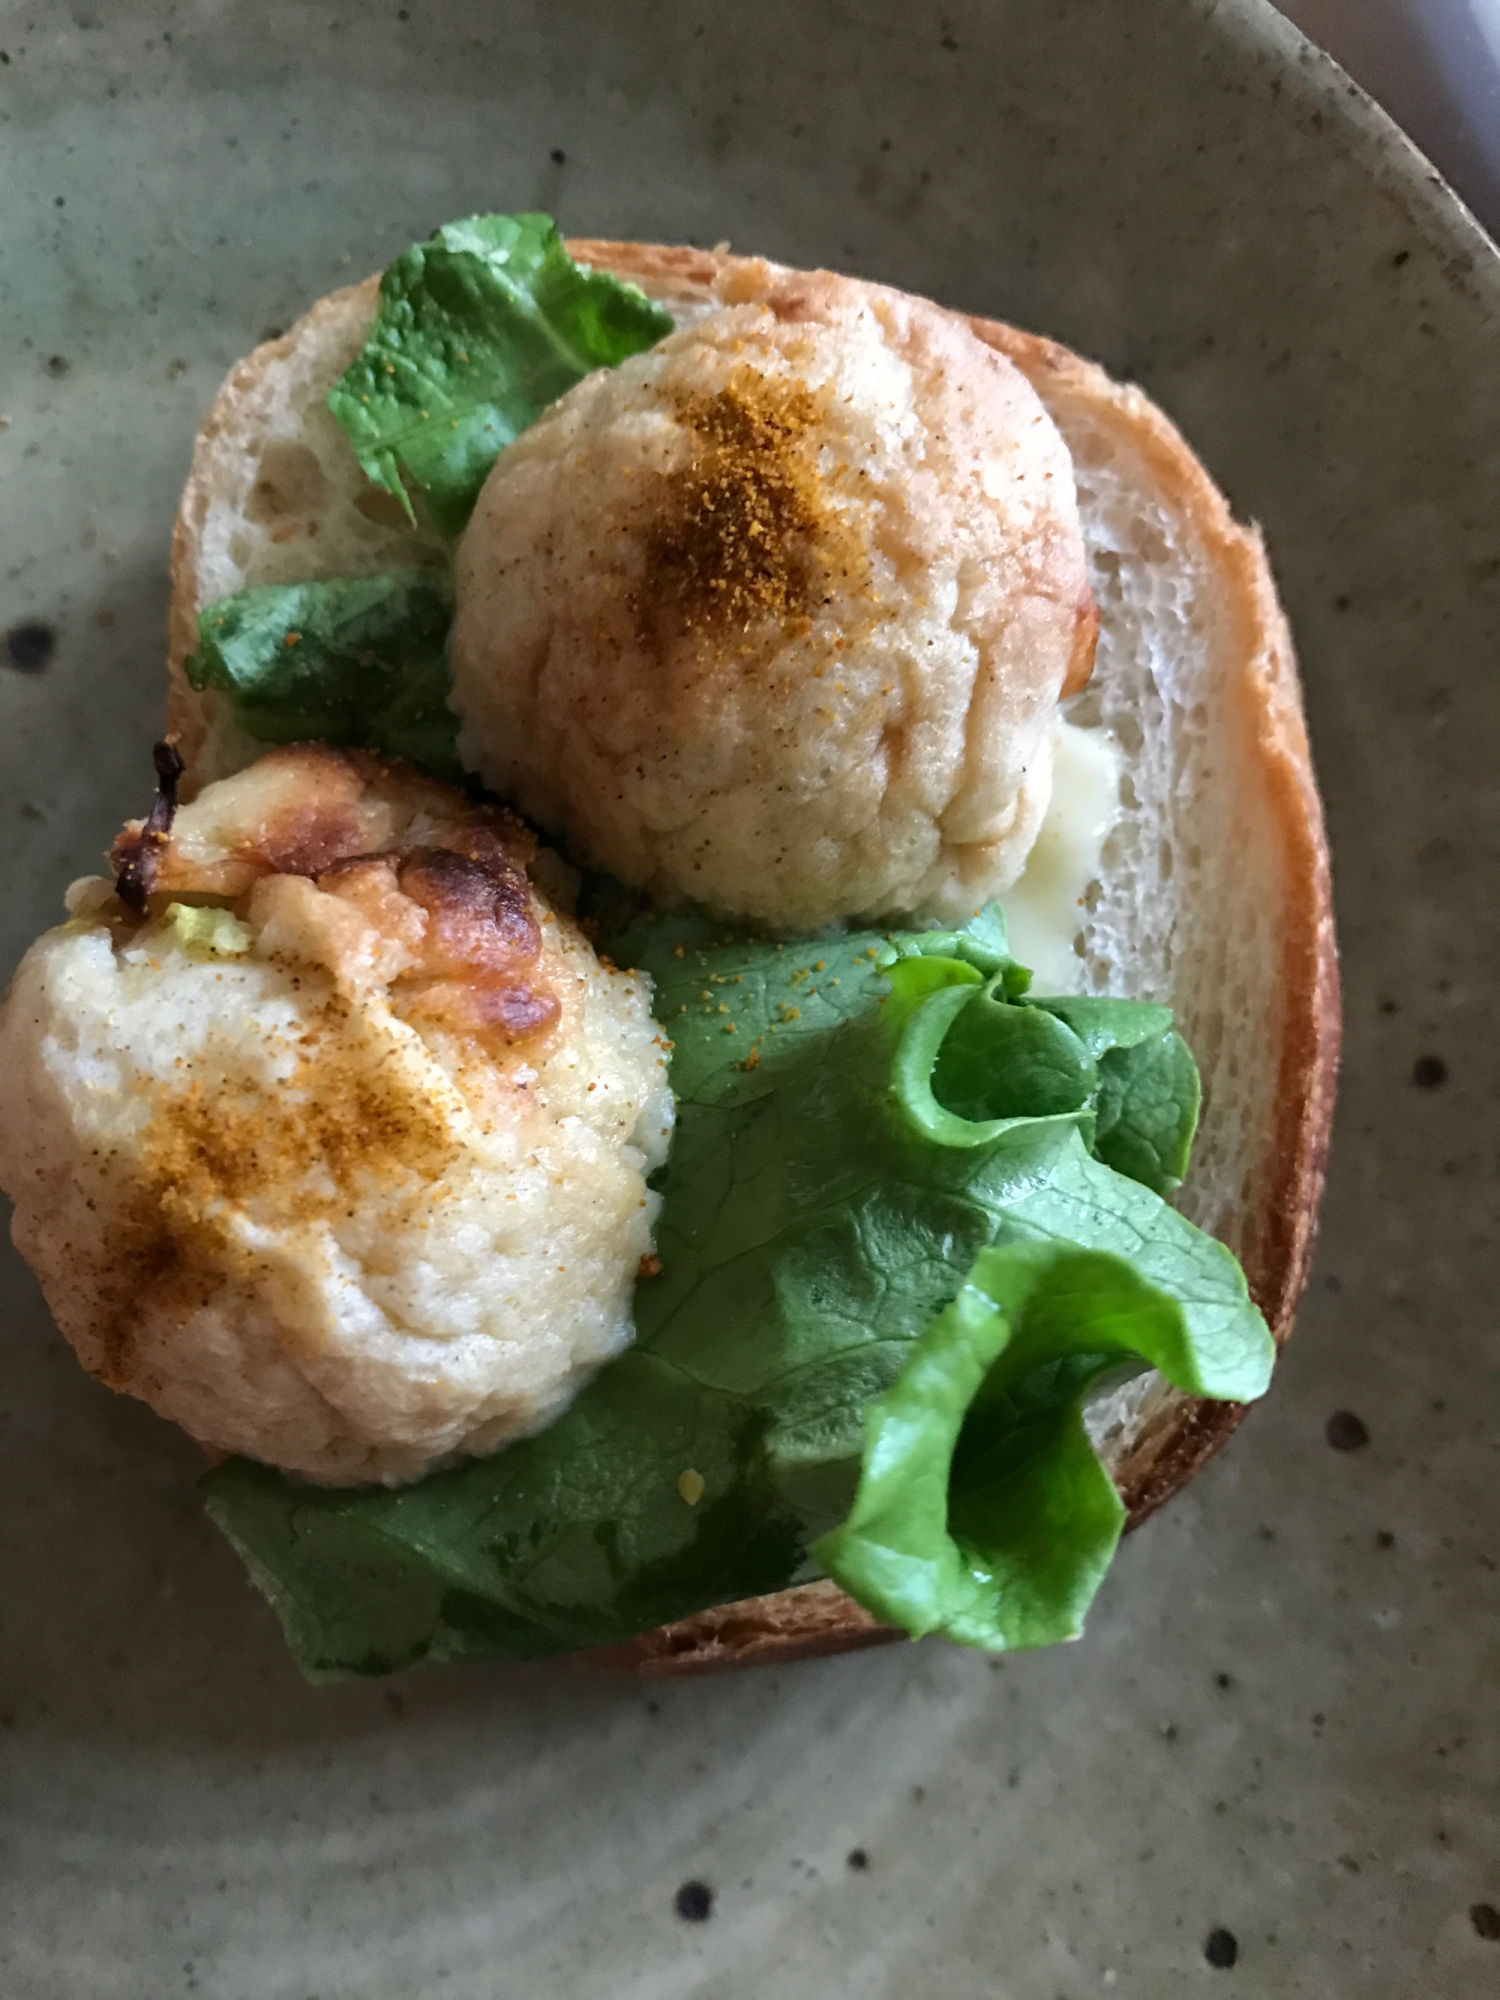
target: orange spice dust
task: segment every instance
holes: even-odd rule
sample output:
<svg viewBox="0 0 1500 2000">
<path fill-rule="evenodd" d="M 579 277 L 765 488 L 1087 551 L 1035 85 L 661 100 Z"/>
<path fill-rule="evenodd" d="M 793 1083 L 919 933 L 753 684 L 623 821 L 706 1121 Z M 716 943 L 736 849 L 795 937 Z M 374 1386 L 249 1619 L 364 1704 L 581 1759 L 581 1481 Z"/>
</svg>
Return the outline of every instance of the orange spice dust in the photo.
<svg viewBox="0 0 1500 2000">
<path fill-rule="evenodd" d="M 859 550 L 841 514 L 830 508 L 817 461 L 816 437 L 824 415 L 819 398 L 802 383 L 779 381 L 742 365 L 727 385 L 712 395 L 682 396 L 676 413 L 699 441 L 692 460 L 664 477 L 664 492 L 648 537 L 643 624 L 652 625 L 669 608 L 687 631 L 710 637 L 744 634 L 763 622 L 803 622 L 827 594 L 829 576 L 859 566 Z"/>
</svg>

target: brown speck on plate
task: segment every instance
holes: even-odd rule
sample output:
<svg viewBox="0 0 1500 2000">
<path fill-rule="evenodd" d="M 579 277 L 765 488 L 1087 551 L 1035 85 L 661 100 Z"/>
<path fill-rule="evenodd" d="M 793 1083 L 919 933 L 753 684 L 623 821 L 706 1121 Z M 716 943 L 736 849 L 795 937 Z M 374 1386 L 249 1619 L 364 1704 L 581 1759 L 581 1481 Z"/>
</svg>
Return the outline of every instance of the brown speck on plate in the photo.
<svg viewBox="0 0 1500 2000">
<path fill-rule="evenodd" d="M 1217 1927 L 1209 1933 L 1204 1946 L 1204 1956 L 1209 1965 L 1217 1969 L 1229 1969 L 1236 1964 L 1239 1954 L 1238 1940 L 1227 1928 Z"/>
<path fill-rule="evenodd" d="M 712 1912 L 714 1893 L 710 1886 L 700 1880 L 692 1879 L 685 1882 L 678 1888 L 674 1900 L 674 1906 L 678 1916 L 687 1922 L 701 1922 L 707 1920 Z"/>
<path fill-rule="evenodd" d="M 1352 1412 L 1347 1410 L 1337 1410 L 1329 1416 L 1325 1425 L 1325 1436 L 1329 1445 L 1339 1451 L 1354 1451 L 1364 1447 L 1370 1442 L 1370 1434 L 1364 1422 Z"/>
<path fill-rule="evenodd" d="M 39 621 L 27 621 L 9 628 L 5 635 L 6 659 L 11 668 L 22 674 L 35 675 L 43 673 L 51 661 L 57 645 L 56 628 Z"/>
</svg>

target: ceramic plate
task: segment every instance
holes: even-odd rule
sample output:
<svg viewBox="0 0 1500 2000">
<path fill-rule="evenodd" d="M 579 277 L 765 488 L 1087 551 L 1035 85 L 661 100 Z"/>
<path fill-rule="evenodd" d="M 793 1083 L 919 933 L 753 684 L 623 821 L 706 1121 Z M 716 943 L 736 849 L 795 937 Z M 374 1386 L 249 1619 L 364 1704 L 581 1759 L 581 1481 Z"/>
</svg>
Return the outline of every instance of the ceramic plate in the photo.
<svg viewBox="0 0 1500 2000">
<path fill-rule="evenodd" d="M 543 206 L 575 232 L 733 244 L 881 278 L 1048 331 L 1147 385 L 1268 537 L 1299 640 L 1333 836 L 1348 984 L 1348 1057 L 1321 1255 L 1299 1331 L 1271 1396 L 1212 1469 L 1124 1550 L 1080 1645 L 999 1663 L 927 1643 L 717 1681 L 647 1686 L 563 1666 L 454 1668 L 313 1691 L 195 1500 L 196 1453 L 162 1423 L 82 1376 L 18 1260 L 4 1263 L 0 1590 L 0 1991 L 10 2000 L 366 2000 L 827 1995 L 1026 2000 L 1193 1994 L 1398 2000 L 1495 1991 L 1497 1582 L 1493 980 L 1500 565 L 1500 277 L 1491 247 L 1391 126 L 1266 6 L 1191 0 L 850 0 L 528 6 L 519 0 L 68 6 L 3 6 L 0 429 L 0 772 L 6 967 L 145 794 L 163 683 L 166 536 L 194 430 L 226 366 L 265 332 L 447 218 L 487 206 Z M 1218 1931 L 1236 1941 L 1232 1968 L 1204 1955 Z"/>
</svg>

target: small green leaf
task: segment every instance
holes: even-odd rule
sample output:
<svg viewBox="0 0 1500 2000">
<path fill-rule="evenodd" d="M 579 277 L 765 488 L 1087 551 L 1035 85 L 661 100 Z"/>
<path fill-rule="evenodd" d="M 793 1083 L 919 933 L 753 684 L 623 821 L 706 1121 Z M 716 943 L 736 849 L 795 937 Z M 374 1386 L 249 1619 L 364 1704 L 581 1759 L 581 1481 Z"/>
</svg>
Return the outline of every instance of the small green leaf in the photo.
<svg viewBox="0 0 1500 2000">
<path fill-rule="evenodd" d="M 1096 1080 L 1095 1068 L 1075 1036 L 1061 1023 L 1036 1010 L 1007 1003 L 1003 996 L 1003 970 L 981 984 L 977 971 L 960 960 L 923 956 L 896 962 L 890 970 L 894 998 L 912 997 L 927 989 L 902 1026 L 892 1073 L 892 1093 L 916 1132 L 944 1146 L 978 1148 L 1021 1139 L 1041 1120 L 1076 1122 L 1086 1112 Z"/>
<path fill-rule="evenodd" d="M 407 1488 L 342 1490 L 298 1487 L 266 1468 L 231 1459 L 206 1477 L 209 1514 L 238 1547 L 278 1613 L 300 1662 L 313 1678 L 397 1669 L 416 1660 L 471 1653 L 534 1657 L 612 1641 L 729 1597 L 778 1588 L 796 1560 L 797 1537 L 770 1496 L 757 1419 L 743 1399 L 710 1393 L 637 1349 L 597 1377 L 555 1426 L 490 1458 L 430 1476 Z M 680 1481 L 689 1468 L 703 1481 L 694 1506 L 684 1502 Z"/>
<path fill-rule="evenodd" d="M 968 925 L 958 930 L 929 930 L 904 934 L 888 940 L 880 958 L 885 965 L 916 957 L 956 958 L 978 969 L 986 978 L 1002 974 L 1005 998 L 1014 999 L 1028 991 L 1032 973 L 1009 956 L 1007 928 L 1001 906 L 993 903 L 977 911 Z"/>
<path fill-rule="evenodd" d="M 1113 1048 L 1130 1048 L 1142 1042 L 1157 1039 L 1173 1025 L 1172 1010 L 1155 1003 L 1102 996 L 1068 996 L 1031 996 L 1030 1005 L 1045 1011 L 1067 1025 L 1096 1061 Z"/>
<path fill-rule="evenodd" d="M 432 776 L 451 783 L 463 777 L 456 750 L 456 719 L 446 703 L 450 681 L 446 644 L 452 616 L 452 587 L 443 571 L 403 570 L 366 577 L 335 578 L 289 586 L 255 586 L 211 605 L 199 614 L 199 645 L 185 665 L 192 686 L 227 696 L 239 726 L 263 744 L 318 740 L 404 758 Z"/>
<path fill-rule="evenodd" d="M 1097 1086 L 1097 1070 L 1087 1048 L 1063 1021 L 1035 1007 L 1011 1005 L 1003 989 L 1003 973 L 994 976 L 957 1016 L 945 1039 L 932 1074 L 933 1092 L 948 1109 L 973 1122 L 1058 1116 L 1083 1112 Z"/>
<path fill-rule="evenodd" d="M 1191 1376 L 1181 1384 L 1195 1394 L 1224 1400 L 1253 1401 L 1268 1388 L 1276 1352 L 1264 1319 L 1249 1298 L 1244 1274 L 1233 1255 L 1221 1244 L 1191 1224 L 1146 1187 L 1090 1156 L 1078 1131 L 1069 1129 L 1058 1135 L 1045 1162 L 1032 1159 L 1030 1173 L 1015 1175 L 1004 1195 L 996 1240 L 1065 1243 L 1107 1251 L 1126 1260 L 1142 1277 L 1173 1297 L 1181 1307 L 1190 1338 Z"/>
<path fill-rule="evenodd" d="M 549 405 L 588 374 L 653 345 L 673 328 L 670 315 L 630 284 L 572 262 L 551 219 L 542 214 L 481 215 L 447 225 L 400 257 L 382 275 L 380 312 L 360 353 L 328 397 L 328 407 L 351 441 L 368 476 L 394 495 L 415 522 L 411 491 L 421 494 L 433 523 L 449 537 L 460 533 L 496 456 Z"/>
<path fill-rule="evenodd" d="M 1183 1038 L 1171 1029 L 1158 1039 L 1112 1050 L 1101 1059 L 1095 1149 L 1105 1163 L 1161 1195 L 1174 1190 L 1184 1179 L 1199 1115 L 1201 1088 L 1198 1070 Z"/>
<path fill-rule="evenodd" d="M 1161 1005 L 1099 997 L 1037 998 L 1032 1004 L 1066 1024 L 1082 1041 L 1099 1066 L 1093 1151 L 1108 1165 L 1162 1195 L 1174 1190 L 1185 1176 L 1200 1109 L 1201 1087 L 1197 1067 L 1183 1038 L 1173 1030 L 1171 1010 Z"/>
<path fill-rule="evenodd" d="M 831 1577 L 880 1618 L 918 1637 L 931 1632 L 988 1649 L 1041 1646 L 1076 1636 L 1119 1540 L 1125 1510 L 1087 1438 L 1081 1411 L 1091 1386 L 1125 1357 L 1154 1367 L 1183 1387 L 1196 1380 L 1189 1332 L 1180 1305 L 1116 1255 L 1058 1245 L 1013 1243 L 981 1251 L 960 1293 L 914 1345 L 899 1380 L 868 1409 L 863 1471 L 849 1520 L 814 1544 L 813 1555 Z"/>
</svg>

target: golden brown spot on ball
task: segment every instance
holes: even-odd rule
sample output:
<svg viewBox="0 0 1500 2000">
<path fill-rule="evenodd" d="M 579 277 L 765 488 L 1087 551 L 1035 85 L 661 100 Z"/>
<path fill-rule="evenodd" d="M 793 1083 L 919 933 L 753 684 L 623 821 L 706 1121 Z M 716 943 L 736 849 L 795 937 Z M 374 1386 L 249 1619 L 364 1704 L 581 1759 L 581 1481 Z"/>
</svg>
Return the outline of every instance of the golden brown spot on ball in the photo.
<svg viewBox="0 0 1500 2000">
<path fill-rule="evenodd" d="M 784 625 L 808 617 L 823 600 L 830 576 L 841 571 L 846 584 L 863 570 L 863 555 L 840 513 L 830 507 L 817 458 L 817 436 L 826 416 L 820 398 L 803 383 L 778 380 L 745 365 L 736 369 L 728 384 L 713 394 L 683 394 L 675 400 L 676 415 L 695 436 L 696 448 L 690 462 L 663 477 L 662 492 L 646 546 L 645 599 L 639 610 L 642 642 L 659 646 L 661 620 L 672 614 L 687 631 L 722 637 L 745 632 L 769 619 Z"/>
<path fill-rule="evenodd" d="M 448 1108 L 428 1095 L 400 1065 L 395 1049 L 372 1049 L 345 1003 L 333 998 L 323 1008 L 316 1033 L 279 1090 L 268 1093 L 254 1077 L 226 1075 L 209 1093 L 196 1081 L 166 1098 L 142 1138 L 141 1185 L 112 1244 L 113 1296 L 101 1340 L 100 1377 L 113 1389 L 131 1386 L 135 1328 L 146 1311 L 168 1309 L 179 1318 L 210 1303 L 222 1270 L 253 1261 L 254 1252 L 234 1241 L 228 1222 L 237 1209 L 277 1229 L 349 1212 L 363 1193 L 406 1186 L 413 1205 L 422 1203 L 461 1148 L 450 1132 Z"/>
</svg>

